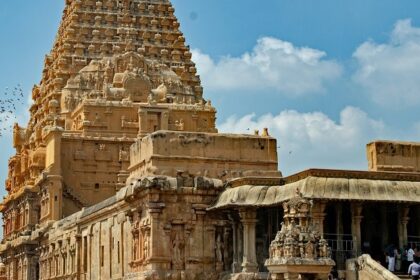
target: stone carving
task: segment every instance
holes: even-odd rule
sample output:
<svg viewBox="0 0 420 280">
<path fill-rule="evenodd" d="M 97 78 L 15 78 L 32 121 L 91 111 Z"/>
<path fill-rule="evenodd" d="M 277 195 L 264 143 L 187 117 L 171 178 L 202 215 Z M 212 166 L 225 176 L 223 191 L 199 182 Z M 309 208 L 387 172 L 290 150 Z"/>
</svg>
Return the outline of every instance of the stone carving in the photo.
<svg viewBox="0 0 420 280">
<path fill-rule="evenodd" d="M 144 259 L 148 259 L 150 255 L 150 234 L 149 230 L 147 230 L 144 232 L 143 239 L 143 253 Z"/>
<path fill-rule="evenodd" d="M 172 242 L 171 240 L 172 248 L 172 263 L 173 269 L 178 270 L 182 270 L 184 265 L 183 248 L 184 250 L 184 239 L 181 235 L 181 229 L 177 228 L 175 228 L 172 234 Z"/>
<path fill-rule="evenodd" d="M 218 263 L 223 263 L 223 255 L 224 249 L 225 247 L 223 242 L 222 241 L 222 240 L 220 233 L 217 237 L 215 250 L 216 252 L 216 259 Z"/>
<path fill-rule="evenodd" d="M 151 92 L 152 97 L 151 97 L 153 101 L 160 103 L 162 102 L 166 102 L 166 99 L 168 91 L 167 86 L 166 88 L 165 84 L 160 84 L 156 89 L 152 89 Z"/>
<path fill-rule="evenodd" d="M 176 120 L 175 123 L 175 129 L 178 131 L 184 131 L 185 127 L 184 120 L 182 119 L 178 120 Z"/>
<path fill-rule="evenodd" d="M 14 147 L 18 149 L 18 148 L 22 146 L 26 140 L 26 129 L 20 127 L 16 122 L 13 128 L 13 143 Z"/>
<path fill-rule="evenodd" d="M 128 151 L 123 147 L 121 147 L 119 153 L 119 161 L 127 161 L 128 163 L 129 159 L 129 151 Z"/>
<path fill-rule="evenodd" d="M 316 273 L 310 271 L 314 266 L 318 270 L 327 275 L 335 264 L 331 257 L 331 252 L 326 241 L 314 228 L 310 212 L 312 207 L 312 202 L 302 197 L 301 193 L 297 190 L 297 196 L 287 202 L 283 203 L 284 215 L 284 221 L 281 226 L 281 230 L 276 235 L 270 246 L 270 255 L 265 264 L 273 275 L 281 274 L 287 272 L 291 266 L 298 266 L 298 269 L 293 268 L 293 272 L 299 271 L 303 274 L 307 274 Z"/>
</svg>

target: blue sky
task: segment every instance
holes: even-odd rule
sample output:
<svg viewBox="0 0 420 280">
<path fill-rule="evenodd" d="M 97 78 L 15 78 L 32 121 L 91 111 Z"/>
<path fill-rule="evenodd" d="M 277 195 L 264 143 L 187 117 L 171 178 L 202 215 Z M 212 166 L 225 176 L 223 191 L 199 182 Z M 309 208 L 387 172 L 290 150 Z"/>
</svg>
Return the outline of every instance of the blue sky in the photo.
<svg viewBox="0 0 420 280">
<path fill-rule="evenodd" d="M 371 140 L 380 138 L 389 139 L 417 140 L 420 135 L 420 117 L 417 112 L 420 102 L 420 3 L 415 0 L 355 0 L 351 1 L 335 0 L 307 1 L 299 0 L 267 0 L 263 1 L 247 0 L 172 0 L 183 31 L 192 50 L 205 87 L 205 94 L 218 109 L 218 126 L 222 132 L 246 132 L 267 127 L 279 142 L 280 168 L 286 175 L 310 167 L 323 167 L 366 170 L 365 144 Z M 2 41 L 0 55 L 0 95 L 5 87 L 12 87 L 20 83 L 27 94 L 40 79 L 45 55 L 51 48 L 61 16 L 64 1 L 50 0 L 26 1 L 0 1 L 0 37 Z M 7 159 L 13 153 L 10 134 L 0 138 L 0 182 L 4 181 L 7 170 Z M 17 118 L 25 123 L 27 118 L 27 106 L 21 106 Z"/>
</svg>

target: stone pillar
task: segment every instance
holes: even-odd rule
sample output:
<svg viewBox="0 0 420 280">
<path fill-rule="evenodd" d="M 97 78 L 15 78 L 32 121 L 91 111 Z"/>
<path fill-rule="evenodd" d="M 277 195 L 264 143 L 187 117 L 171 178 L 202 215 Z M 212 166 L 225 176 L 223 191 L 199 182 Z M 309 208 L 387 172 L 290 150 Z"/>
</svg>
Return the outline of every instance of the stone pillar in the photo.
<svg viewBox="0 0 420 280">
<path fill-rule="evenodd" d="M 399 248 L 403 248 L 403 246 L 408 245 L 408 236 L 407 227 L 409 219 L 409 214 L 410 208 L 406 206 L 401 206 L 398 208 L 399 212 L 398 232 L 399 240 Z"/>
<path fill-rule="evenodd" d="M 389 241 L 389 228 L 386 210 L 386 208 L 384 205 L 380 205 L 382 206 L 379 206 L 380 215 L 381 233 L 381 244 L 382 248 L 384 248 L 388 245 Z"/>
<path fill-rule="evenodd" d="M 238 258 L 239 260 L 238 243 L 238 227 L 237 223 L 232 215 L 229 215 L 229 218 L 232 224 L 232 236 L 233 254 L 232 269 L 232 273 L 238 273 L 239 271 L 239 263 Z"/>
<path fill-rule="evenodd" d="M 162 241 L 165 240 L 165 235 L 162 224 L 161 217 L 162 212 L 165 207 L 165 203 L 154 202 L 150 202 L 148 206 L 149 208 L 149 213 L 151 217 L 151 223 L 149 249 L 149 257 L 147 260 L 149 264 L 149 269 L 154 270 L 158 270 L 162 269 L 165 270 L 170 269 L 171 260 L 170 255 L 170 244 Z"/>
<path fill-rule="evenodd" d="M 362 214 L 363 206 L 361 203 L 352 203 L 351 206 L 352 223 L 351 226 L 353 241 L 353 249 L 354 255 L 355 257 L 359 256 L 362 252 L 361 233 L 361 222 L 363 218 Z"/>
<path fill-rule="evenodd" d="M 342 202 L 339 202 L 335 204 L 336 226 L 336 235 L 337 249 L 336 254 L 337 270 L 341 270 L 345 269 L 345 258 L 343 244 L 343 236 L 344 232 L 343 225 L 343 207 Z"/>
<path fill-rule="evenodd" d="M 190 239 L 188 237 L 188 252 L 187 256 L 186 269 L 199 270 L 204 270 L 209 269 L 205 265 L 205 254 L 203 244 L 207 241 L 207 237 L 205 233 L 205 222 L 206 208 L 208 208 L 208 205 L 200 204 L 194 204 L 193 207 L 196 218 L 194 229 L 192 230 Z"/>
<path fill-rule="evenodd" d="M 148 130 L 147 123 L 147 111 L 143 109 L 139 109 L 139 129 L 138 136 L 141 137 L 142 137 L 147 134 Z"/>
<path fill-rule="evenodd" d="M 168 130 L 169 128 L 169 114 L 168 112 L 164 112 L 161 114 L 161 118 L 160 123 L 161 123 L 160 130 Z"/>
<path fill-rule="evenodd" d="M 256 215 L 256 209 L 241 209 L 239 213 L 241 218 L 241 221 L 243 225 L 243 253 L 242 272 L 258 272 L 258 266 L 256 256 L 256 247 L 255 249 L 256 241 L 256 234 L 255 227 L 257 222 Z"/>
<path fill-rule="evenodd" d="M 320 201 L 315 201 L 312 210 L 312 218 L 313 224 L 315 228 L 321 235 L 322 237 L 324 234 L 324 221 L 326 216 L 325 211 L 326 206 L 326 202 Z"/>
<path fill-rule="evenodd" d="M 411 210 L 411 214 L 412 212 L 411 216 L 415 217 L 419 217 L 420 213 L 420 207 L 418 206 L 413 207 L 412 205 Z M 416 236 L 420 236 L 420 223 L 414 223 L 414 235 Z"/>
</svg>

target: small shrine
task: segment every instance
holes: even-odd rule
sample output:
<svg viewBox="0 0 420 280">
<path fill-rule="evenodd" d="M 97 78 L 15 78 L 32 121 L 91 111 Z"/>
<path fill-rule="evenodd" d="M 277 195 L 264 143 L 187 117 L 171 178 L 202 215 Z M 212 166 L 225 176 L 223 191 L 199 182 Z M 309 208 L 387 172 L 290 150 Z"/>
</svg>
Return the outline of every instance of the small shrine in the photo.
<svg viewBox="0 0 420 280">
<path fill-rule="evenodd" d="M 306 280 L 326 280 L 332 268 L 335 264 L 331 257 L 331 251 L 326 240 L 314 228 L 311 216 L 312 202 L 304 198 L 298 189 L 296 197 L 291 199 L 283 204 L 284 212 L 284 220 L 280 229 L 270 246 L 269 259 L 264 263 L 271 275 L 271 280 L 293 280 L 297 279 Z"/>
</svg>

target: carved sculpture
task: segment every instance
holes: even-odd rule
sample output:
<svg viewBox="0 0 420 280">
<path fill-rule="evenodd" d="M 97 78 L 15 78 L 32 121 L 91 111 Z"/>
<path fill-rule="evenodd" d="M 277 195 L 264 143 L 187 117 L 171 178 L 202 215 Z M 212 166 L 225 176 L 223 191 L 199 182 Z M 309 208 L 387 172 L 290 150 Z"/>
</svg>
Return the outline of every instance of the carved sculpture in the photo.
<svg viewBox="0 0 420 280">
<path fill-rule="evenodd" d="M 177 270 L 179 270 L 183 269 L 183 259 L 182 254 L 183 246 L 184 242 L 180 234 L 179 230 L 175 230 L 172 241 L 172 260 L 173 268 Z"/>
<path fill-rule="evenodd" d="M 216 249 L 216 256 L 217 262 L 222 263 L 223 263 L 223 257 L 224 245 L 221 239 L 221 237 L 219 234 L 216 241 L 216 246 L 215 251 Z"/>
<path fill-rule="evenodd" d="M 165 84 L 160 84 L 156 89 L 152 89 L 151 93 L 152 95 L 152 99 L 157 102 L 159 103 L 162 102 L 166 102 L 166 99 L 168 91 L 167 86 L 166 88 Z"/>
<path fill-rule="evenodd" d="M 286 272 L 291 267 L 299 267 L 298 269 L 294 268 L 293 271 L 300 270 L 302 274 L 309 274 L 316 271 L 328 274 L 330 270 L 335 264 L 331 257 L 331 252 L 325 239 L 320 236 L 318 232 L 314 229 L 310 212 L 312 206 L 312 202 L 302 197 L 301 193 L 297 190 L 297 196 L 288 201 L 283 204 L 284 214 L 284 221 L 281 225 L 281 229 L 277 234 L 270 246 L 270 257 L 265 264 L 273 275 L 273 279 L 278 279 L 276 274 L 282 274 L 278 271 Z"/>
</svg>

